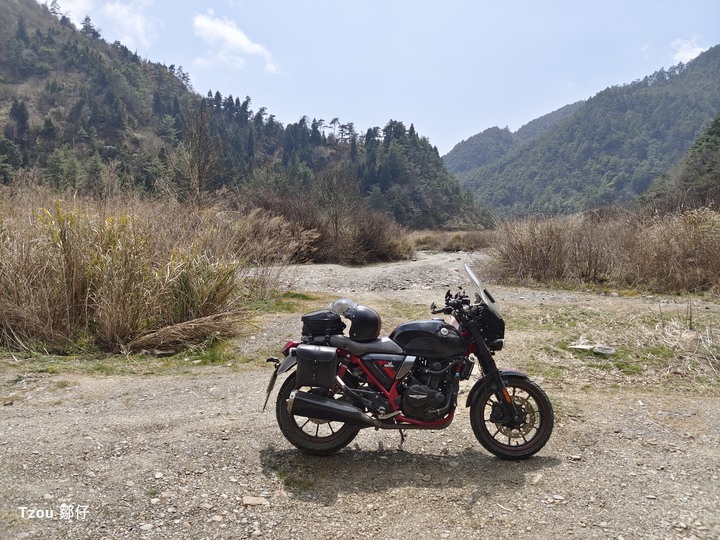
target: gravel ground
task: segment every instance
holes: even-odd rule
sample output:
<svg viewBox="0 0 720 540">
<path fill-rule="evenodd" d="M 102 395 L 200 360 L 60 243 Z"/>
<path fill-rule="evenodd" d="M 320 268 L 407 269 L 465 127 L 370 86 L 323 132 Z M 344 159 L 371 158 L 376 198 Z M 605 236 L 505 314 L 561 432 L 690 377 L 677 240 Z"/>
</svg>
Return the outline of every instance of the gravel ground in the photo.
<svg viewBox="0 0 720 540">
<path fill-rule="evenodd" d="M 521 462 L 505 462 L 487 454 L 472 436 L 467 409 L 460 408 L 453 424 L 443 431 L 411 431 L 401 450 L 398 433 L 364 430 L 350 447 L 327 459 L 302 455 L 281 437 L 272 409 L 260 411 L 270 367 L 195 367 L 186 374 L 156 376 L 94 376 L 24 373 L 20 367 L 7 368 L 0 376 L 0 538 L 188 538 L 388 538 L 720 538 L 720 399 L 656 386 L 574 385 L 565 378 L 542 381 L 556 408 L 556 428 L 548 444 L 535 458 Z M 294 289 L 349 296 L 365 303 L 406 302 L 419 305 L 442 299 L 445 289 L 463 283 L 462 256 L 419 254 L 418 260 L 360 268 L 314 265 L 293 268 L 290 276 Z M 618 306 L 643 312 L 645 299 L 497 287 L 496 296 L 516 309 L 522 305 Z M 299 330 L 298 315 L 267 315 L 238 347 L 246 354 L 283 341 Z M 530 348 L 529 334 L 509 328 L 507 337 Z M 518 353 L 510 347 L 497 357 L 502 367 Z"/>
</svg>

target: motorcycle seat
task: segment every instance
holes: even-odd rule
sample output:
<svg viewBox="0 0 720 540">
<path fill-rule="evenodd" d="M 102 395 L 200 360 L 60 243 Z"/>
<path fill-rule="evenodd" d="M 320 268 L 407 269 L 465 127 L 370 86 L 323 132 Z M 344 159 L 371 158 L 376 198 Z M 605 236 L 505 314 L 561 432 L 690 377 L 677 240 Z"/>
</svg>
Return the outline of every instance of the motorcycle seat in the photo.
<svg viewBox="0 0 720 540">
<path fill-rule="evenodd" d="M 404 353 L 403 349 L 396 343 L 387 337 L 377 338 L 372 340 L 359 342 L 355 341 L 344 335 L 332 335 L 329 340 L 330 344 L 335 347 L 343 349 L 357 356 L 360 356 L 369 353 L 402 354 Z"/>
</svg>

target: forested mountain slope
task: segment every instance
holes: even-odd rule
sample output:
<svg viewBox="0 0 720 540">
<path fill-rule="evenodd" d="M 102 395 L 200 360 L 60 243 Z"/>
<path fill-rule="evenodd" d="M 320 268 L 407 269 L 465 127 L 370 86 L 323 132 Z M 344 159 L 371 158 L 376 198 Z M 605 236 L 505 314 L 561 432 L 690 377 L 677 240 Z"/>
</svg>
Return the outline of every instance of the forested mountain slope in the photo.
<svg viewBox="0 0 720 540">
<path fill-rule="evenodd" d="M 456 175 L 464 185 L 474 190 L 493 208 L 510 217 L 534 213 L 552 214 L 570 212 L 637 199 L 659 177 L 677 163 L 720 110 L 720 46 L 715 46 L 685 65 L 681 64 L 658 72 L 630 84 L 608 88 L 581 105 L 572 114 L 529 142 L 512 148 L 501 157 L 480 167 Z"/>
<path fill-rule="evenodd" d="M 49 7 L 32 0 L 0 0 L 0 183 L 7 183 L 22 172 L 61 191 L 68 189 L 96 193 L 119 188 L 166 193 L 179 198 L 192 199 L 222 189 L 238 191 L 274 191 L 288 198 L 300 193 L 307 203 L 324 204 L 329 179 L 341 183 L 342 195 L 350 208 L 359 204 L 382 212 L 408 227 L 436 227 L 463 220 L 478 221 L 473 199 L 446 170 L 436 149 L 410 125 L 391 118 L 384 127 L 374 126 L 359 134 L 353 122 L 304 118 L 284 126 L 264 106 L 253 110 L 251 98 L 238 89 L 236 96 L 209 91 L 205 97 L 193 92 L 190 75 L 181 66 L 160 64 L 143 59 L 119 42 L 107 43 L 87 16 L 77 29 L 54 0 Z"/>
<path fill-rule="evenodd" d="M 645 199 L 650 203 L 663 210 L 683 210 L 704 207 L 712 207 L 716 209 L 720 203 L 720 114 L 718 114 L 707 129 L 693 144 L 690 149 L 677 166 L 667 173 L 661 176 L 650 188 Z"/>
<path fill-rule="evenodd" d="M 524 125 L 517 131 L 512 133 L 506 128 L 492 127 L 459 143 L 447 154 L 442 158 L 450 173 L 456 174 L 489 164 L 499 159 L 512 149 L 522 144 L 532 140 L 539 135 L 551 129 L 558 123 L 572 114 L 586 102 L 580 101 L 547 114 Z"/>
</svg>

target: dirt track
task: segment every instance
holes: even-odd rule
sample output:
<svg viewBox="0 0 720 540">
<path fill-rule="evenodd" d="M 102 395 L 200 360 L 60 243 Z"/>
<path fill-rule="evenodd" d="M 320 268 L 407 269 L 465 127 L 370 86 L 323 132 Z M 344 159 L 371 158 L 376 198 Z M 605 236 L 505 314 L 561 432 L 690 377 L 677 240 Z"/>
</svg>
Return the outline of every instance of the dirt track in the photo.
<svg viewBox="0 0 720 540">
<path fill-rule="evenodd" d="M 298 453 L 280 435 L 272 410 L 260 412 L 269 367 L 194 367 L 189 373 L 159 376 L 95 376 L 30 374 L 15 366 L 0 374 L 0 475 L 0 538 L 447 538 L 720 538 L 720 398 L 694 396 L 691 385 L 681 392 L 654 385 L 617 384 L 610 373 L 585 377 L 583 386 L 573 385 L 567 376 L 545 379 L 542 383 L 556 406 L 556 429 L 548 445 L 534 459 L 517 463 L 494 459 L 474 440 L 465 408 L 448 429 L 436 432 L 410 432 L 401 451 L 398 434 L 365 430 L 348 449 L 330 458 L 311 458 Z M 318 265 L 295 269 L 295 289 L 336 293 L 382 307 L 404 302 L 422 307 L 462 280 L 462 258 L 437 254 L 406 263 L 355 269 Z M 649 305 L 643 298 L 614 298 L 588 293 L 565 293 L 497 287 L 495 296 L 513 310 L 541 305 L 550 310 L 559 303 L 573 311 L 597 307 L 642 313 Z M 246 354 L 285 339 L 298 329 L 297 315 L 274 315 L 261 320 L 256 331 L 239 345 Z M 508 328 L 508 350 L 498 355 L 499 364 L 509 366 L 538 347 L 530 330 Z"/>
</svg>

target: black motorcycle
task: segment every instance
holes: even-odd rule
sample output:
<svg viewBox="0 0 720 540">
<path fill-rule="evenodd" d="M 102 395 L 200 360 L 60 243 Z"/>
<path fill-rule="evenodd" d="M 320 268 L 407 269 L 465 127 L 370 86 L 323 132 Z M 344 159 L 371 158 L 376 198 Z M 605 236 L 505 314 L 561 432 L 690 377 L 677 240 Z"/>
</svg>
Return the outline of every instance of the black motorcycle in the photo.
<svg viewBox="0 0 720 540">
<path fill-rule="evenodd" d="M 460 382 L 469 378 L 477 362 L 483 374 L 469 392 L 466 401 L 474 434 L 483 447 L 500 458 L 515 460 L 530 458 L 545 445 L 551 434 L 554 422 L 552 404 L 543 390 L 524 373 L 514 370 L 498 370 L 493 355 L 503 348 L 505 324 L 494 298 L 466 262 L 465 269 L 478 290 L 473 302 L 462 288 L 454 294 L 448 290 L 443 307 L 431 306 L 431 313 L 448 317 L 402 323 L 387 337 L 380 337 L 381 319 L 375 310 L 346 299 L 335 300 L 329 310 L 316 311 L 302 316 L 302 336 L 300 341 L 289 341 L 283 349 L 284 359 L 268 358 L 275 368 L 268 386 L 265 407 L 279 374 L 288 373 L 295 367 L 280 388 L 276 403 L 276 417 L 283 435 L 297 448 L 311 454 L 330 454 L 348 445 L 363 428 L 399 430 L 402 437 L 408 429 L 443 429 L 450 425 L 455 415 Z M 350 322 L 348 336 L 344 333 L 346 326 L 343 319 Z"/>
</svg>

